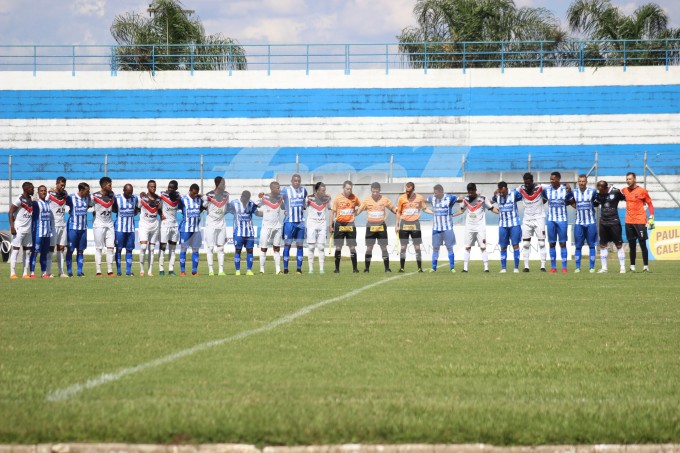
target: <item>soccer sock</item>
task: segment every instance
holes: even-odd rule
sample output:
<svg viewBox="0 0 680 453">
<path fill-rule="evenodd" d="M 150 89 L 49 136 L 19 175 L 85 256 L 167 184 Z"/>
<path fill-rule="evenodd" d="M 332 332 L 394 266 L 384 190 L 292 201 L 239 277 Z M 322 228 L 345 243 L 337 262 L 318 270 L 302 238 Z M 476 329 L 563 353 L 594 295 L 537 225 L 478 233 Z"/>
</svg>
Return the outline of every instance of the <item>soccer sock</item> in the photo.
<svg viewBox="0 0 680 453">
<path fill-rule="evenodd" d="M 254 258 L 253 251 L 251 250 L 252 251 L 247 251 L 247 270 L 249 271 L 253 270 L 252 269 Z"/>
<path fill-rule="evenodd" d="M 30 257 L 25 249 L 22 249 L 22 261 L 24 265 L 23 270 L 23 275 L 28 275 L 29 271 L 30 263 Z"/>
<path fill-rule="evenodd" d="M 485 270 L 488 270 L 488 253 L 485 248 L 482 252 L 482 258 Z"/>
<path fill-rule="evenodd" d="M 260 266 L 260 270 L 263 274 L 264 271 L 266 259 L 266 252 L 261 250 L 260 251 L 260 255 L 259 260 Z"/>
<path fill-rule="evenodd" d="M 119 274 L 121 274 L 121 263 L 122 249 L 116 249 L 115 254 L 115 260 L 117 272 Z M 108 260 L 108 248 L 107 250 L 107 262 Z"/>
<path fill-rule="evenodd" d="M 84 255 L 82 252 L 78 252 L 77 257 L 77 270 L 78 274 L 82 274 L 83 272 Z"/>
<path fill-rule="evenodd" d="M 186 250 L 183 246 L 180 251 L 180 255 L 179 259 L 180 265 L 180 271 L 183 273 L 185 273 L 186 258 Z"/>
<path fill-rule="evenodd" d="M 634 266 L 636 262 L 636 242 L 634 239 L 633 241 L 629 241 L 629 249 L 630 263 L 633 267 Z"/>
<path fill-rule="evenodd" d="M 110 248 L 107 248 L 106 252 L 107 264 L 107 268 L 109 273 L 111 273 L 113 268 L 114 250 Z"/>
<path fill-rule="evenodd" d="M 314 256 L 315 244 L 309 244 L 308 247 L 308 264 L 309 270 L 313 270 L 314 258 Z"/>
<path fill-rule="evenodd" d="M 65 261 L 67 268 L 67 273 L 72 276 L 72 259 L 73 251 L 69 249 L 66 254 Z"/>
<path fill-rule="evenodd" d="M 273 251 L 273 253 L 275 268 L 276 273 L 279 273 L 281 270 L 281 256 L 280 251 Z"/>
<path fill-rule="evenodd" d="M 325 249 L 323 243 L 317 245 L 317 251 L 319 263 L 319 270 L 320 272 L 324 272 L 325 257 Z"/>
<path fill-rule="evenodd" d="M 523 245 L 522 245 L 524 264 L 525 268 L 529 268 L 530 247 L 530 241 L 523 241 Z"/>
<path fill-rule="evenodd" d="M 404 269 L 405 263 L 405 254 L 406 253 L 402 252 L 400 254 L 400 269 Z"/>
<path fill-rule="evenodd" d="M 283 268 L 284 270 L 288 270 L 288 266 L 290 257 L 290 245 L 284 245 L 283 256 Z"/>
<path fill-rule="evenodd" d="M 357 257 L 357 255 L 356 250 L 354 250 L 350 252 L 350 256 L 352 265 L 354 271 L 358 270 Z"/>
<path fill-rule="evenodd" d="M 596 254 L 596 250 L 594 246 L 590 246 L 592 247 L 589 247 L 589 266 L 590 270 L 595 268 Z"/>
<path fill-rule="evenodd" d="M 470 252 L 469 250 L 465 250 L 464 253 L 464 270 L 467 271 L 468 269 L 469 262 L 470 258 Z"/>
<path fill-rule="evenodd" d="M 218 247 L 217 251 L 218 267 L 218 271 L 221 273 L 225 272 L 224 271 L 224 247 L 223 246 L 219 247 Z"/>
<path fill-rule="evenodd" d="M 600 248 L 600 249 L 601 269 L 606 270 L 607 270 L 607 266 L 608 250 L 607 248 Z"/>
<path fill-rule="evenodd" d="M 41 262 L 41 270 L 44 275 L 44 273 L 51 274 L 51 269 L 52 253 L 48 251 L 49 252 L 43 253 L 41 253 L 40 264 Z"/>
<path fill-rule="evenodd" d="M 365 269 L 370 269 L 370 266 L 372 258 L 372 253 L 371 253 L 367 251 L 365 255 L 365 260 L 364 258 L 365 264 Z"/>
<path fill-rule="evenodd" d="M 235 269 L 236 271 L 240 271 L 241 258 L 240 254 L 241 252 L 240 250 L 236 250 L 234 256 L 234 261 Z"/>
<path fill-rule="evenodd" d="M 538 241 L 539 245 L 539 252 L 541 263 L 541 268 L 545 268 L 546 258 L 546 251 L 545 240 L 540 240 Z"/>
<path fill-rule="evenodd" d="M 453 249 L 452 249 L 448 251 L 448 256 L 451 270 L 454 269 L 455 265 L 455 257 Z"/>
<path fill-rule="evenodd" d="M 304 256 L 304 250 L 303 246 L 299 245 L 296 248 L 297 253 L 297 257 L 296 262 L 297 270 L 301 270 L 302 268 Z"/>
<path fill-rule="evenodd" d="M 15 270 L 17 261 L 18 255 L 19 250 L 13 248 L 11 252 L 10 261 L 10 269 L 11 275 L 15 275 L 16 274 Z"/>
<path fill-rule="evenodd" d="M 551 268 L 554 269 L 556 268 L 556 247 L 550 247 L 549 252 L 550 256 Z"/>
<path fill-rule="evenodd" d="M 640 243 L 641 253 L 642 251 L 643 264 L 644 266 L 648 266 L 648 250 L 646 242 L 641 240 Z"/>
<path fill-rule="evenodd" d="M 213 247 L 206 247 L 206 256 L 208 267 L 209 272 L 213 273 L 214 272 L 213 261 L 214 260 L 213 255 Z"/>
<path fill-rule="evenodd" d="M 144 273 L 145 271 L 145 262 L 146 256 L 147 244 L 140 244 L 140 252 L 139 259 L 140 269 L 140 273 Z"/>
<path fill-rule="evenodd" d="M 29 264 L 30 272 L 34 274 L 35 271 L 37 256 L 38 255 L 36 250 L 35 247 L 34 248 L 30 253 Z"/>
<path fill-rule="evenodd" d="M 578 247 L 575 251 L 575 265 L 577 269 L 580 269 L 581 264 L 582 250 L 579 248 Z"/>
<path fill-rule="evenodd" d="M 174 266 L 176 258 L 176 245 L 169 244 L 168 248 L 169 258 L 169 270 L 170 272 L 174 271 Z"/>
<path fill-rule="evenodd" d="M 432 269 L 436 271 L 439 253 L 438 251 L 433 250 L 432 255 Z"/>
<path fill-rule="evenodd" d="M 197 249 L 193 249 L 192 252 L 192 274 L 197 274 L 198 270 L 199 260 L 199 252 Z"/>
<path fill-rule="evenodd" d="M 126 249 L 126 274 L 131 274 L 132 270 L 132 265 L 133 259 L 132 250 Z"/>
<path fill-rule="evenodd" d="M 46 255 L 46 272 L 51 275 L 52 273 L 52 262 L 53 254 L 50 250 Z"/>
<path fill-rule="evenodd" d="M 95 256 L 96 272 L 97 274 L 101 274 L 102 253 L 102 249 L 100 248 L 96 248 L 95 251 Z"/>
<path fill-rule="evenodd" d="M 149 248 L 148 261 L 148 272 L 151 273 L 153 268 L 154 259 L 155 253 L 155 247 L 152 243 Z"/>
<path fill-rule="evenodd" d="M 420 270 L 422 267 L 422 257 L 421 252 L 422 251 L 418 250 L 416 252 L 416 258 L 417 268 Z"/>
<path fill-rule="evenodd" d="M 335 267 L 336 271 L 339 271 L 340 265 L 341 255 L 341 251 L 340 249 L 336 249 L 335 252 Z"/>
<path fill-rule="evenodd" d="M 519 268 L 520 258 L 520 251 L 518 247 L 517 249 L 513 249 L 514 264 L 514 268 L 517 269 Z"/>
<path fill-rule="evenodd" d="M 560 255 L 562 264 L 562 268 L 565 269 L 567 268 L 567 252 L 566 245 L 565 247 L 561 247 L 560 251 Z"/>
<path fill-rule="evenodd" d="M 159 266 L 159 271 L 162 272 L 164 271 L 165 251 L 165 249 L 164 248 L 160 248 L 159 251 L 159 256 L 158 260 Z"/>
<path fill-rule="evenodd" d="M 625 252 L 623 248 L 621 248 L 617 250 L 618 260 L 619 258 L 620 267 L 625 268 Z"/>
<path fill-rule="evenodd" d="M 57 259 L 58 271 L 60 275 L 63 274 L 64 270 L 64 251 L 62 250 L 57 250 L 56 255 Z"/>
<path fill-rule="evenodd" d="M 500 252 L 500 256 L 502 269 L 506 269 L 507 263 L 507 249 L 502 249 Z"/>
<path fill-rule="evenodd" d="M 384 267 L 385 271 L 386 270 L 390 269 L 390 261 L 389 254 L 385 251 L 382 256 Z"/>
</svg>

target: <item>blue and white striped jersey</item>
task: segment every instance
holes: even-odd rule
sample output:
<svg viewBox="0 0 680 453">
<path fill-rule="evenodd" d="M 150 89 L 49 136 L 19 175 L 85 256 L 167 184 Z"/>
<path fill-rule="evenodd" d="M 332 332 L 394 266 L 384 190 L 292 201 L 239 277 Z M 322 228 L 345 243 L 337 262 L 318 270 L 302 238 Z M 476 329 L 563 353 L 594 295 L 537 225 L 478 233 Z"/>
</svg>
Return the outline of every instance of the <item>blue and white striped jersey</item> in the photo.
<svg viewBox="0 0 680 453">
<path fill-rule="evenodd" d="M 432 206 L 433 216 L 433 230 L 438 232 L 451 230 L 453 227 L 453 221 L 451 215 L 451 211 L 458 199 L 458 196 L 449 194 L 444 194 L 442 198 L 438 199 L 433 195 L 429 196 L 427 200 Z"/>
<path fill-rule="evenodd" d="M 566 185 L 561 185 L 556 189 L 551 186 L 553 185 L 546 185 L 543 190 L 543 198 L 548 201 L 548 212 L 547 221 L 558 222 L 567 222 L 568 220 L 566 207 L 569 201 L 573 199 L 573 193 L 567 190 Z"/>
<path fill-rule="evenodd" d="M 576 204 L 576 215 L 575 224 L 582 225 L 588 225 L 595 224 L 596 220 L 594 202 L 597 196 L 597 192 L 592 188 L 586 188 L 583 192 L 579 189 L 577 189 L 573 192 L 574 200 Z"/>
<path fill-rule="evenodd" d="M 69 230 L 87 230 L 87 220 L 88 210 L 92 205 L 91 197 L 89 195 L 83 198 L 82 198 L 76 193 L 67 195 L 66 204 L 70 209 L 69 213 L 68 226 L 67 224 Z"/>
<path fill-rule="evenodd" d="M 52 237 L 52 219 L 53 217 L 49 201 L 40 199 L 33 201 L 33 208 L 32 217 L 34 238 Z"/>
<path fill-rule="evenodd" d="M 234 199 L 229 204 L 229 210 L 233 215 L 233 237 L 254 237 L 254 230 L 252 220 L 252 216 L 257 210 L 257 205 L 251 200 L 244 206 L 240 199 Z"/>
<path fill-rule="evenodd" d="M 135 213 L 139 201 L 137 196 L 133 194 L 130 198 L 125 198 L 124 194 L 118 194 L 114 197 L 116 198 L 117 212 L 117 216 L 115 224 L 115 231 L 118 232 L 129 233 L 135 231 L 134 219 L 136 212 Z"/>
<path fill-rule="evenodd" d="M 510 227 L 519 226 L 521 223 L 518 211 L 517 202 L 523 199 L 522 195 L 517 190 L 510 190 L 506 196 L 503 196 L 499 194 L 493 197 L 492 201 L 498 205 L 499 213 L 499 227 Z"/>
<path fill-rule="evenodd" d="M 307 195 L 307 191 L 302 185 L 296 189 L 291 186 L 282 188 L 281 193 L 283 200 L 284 210 L 286 211 L 286 215 L 284 222 L 292 223 L 303 222 L 304 220 L 304 212 Z"/>
<path fill-rule="evenodd" d="M 197 196 L 197 197 L 193 199 L 188 195 L 182 195 L 179 202 L 179 209 L 181 209 L 182 215 L 182 220 L 179 227 L 179 231 L 183 233 L 192 233 L 200 230 L 200 222 L 201 208 L 203 203 L 203 199 Z"/>
</svg>

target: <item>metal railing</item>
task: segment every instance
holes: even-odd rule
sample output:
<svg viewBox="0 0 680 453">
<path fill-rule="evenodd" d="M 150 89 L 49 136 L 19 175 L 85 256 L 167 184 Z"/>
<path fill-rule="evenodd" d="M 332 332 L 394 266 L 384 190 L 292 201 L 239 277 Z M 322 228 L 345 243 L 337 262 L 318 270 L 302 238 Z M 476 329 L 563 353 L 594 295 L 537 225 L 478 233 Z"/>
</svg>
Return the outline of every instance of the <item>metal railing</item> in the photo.
<svg viewBox="0 0 680 453">
<path fill-rule="evenodd" d="M 392 69 L 414 68 L 421 69 L 426 73 L 430 69 L 458 69 L 464 72 L 471 68 L 526 68 L 573 67 L 582 72 L 587 67 L 616 66 L 625 70 L 630 66 L 680 66 L 680 39 L 659 39 L 661 40 L 575 41 L 472 42 L 360 44 L 203 45 L 151 45 L 147 46 L 89 45 L 24 45 L 0 46 L 0 71 L 31 71 L 34 75 L 38 72 L 51 70 L 70 71 L 74 76 L 81 71 L 110 71 L 114 76 L 122 69 L 153 72 L 167 70 L 198 71 L 222 71 L 230 75 L 237 70 L 257 70 L 270 72 L 282 70 L 303 70 L 307 73 L 319 70 L 342 70 L 349 75 L 354 69 L 383 69 L 387 75 Z"/>
</svg>

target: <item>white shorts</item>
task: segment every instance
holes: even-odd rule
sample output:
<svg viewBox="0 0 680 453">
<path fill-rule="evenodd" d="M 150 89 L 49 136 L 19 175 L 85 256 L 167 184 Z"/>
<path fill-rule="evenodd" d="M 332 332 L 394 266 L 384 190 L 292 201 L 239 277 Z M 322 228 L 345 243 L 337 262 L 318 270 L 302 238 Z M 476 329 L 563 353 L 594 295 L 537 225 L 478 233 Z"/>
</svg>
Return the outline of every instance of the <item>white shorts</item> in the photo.
<svg viewBox="0 0 680 453">
<path fill-rule="evenodd" d="M 538 219 L 524 219 L 521 227 L 522 229 L 522 238 L 525 240 L 531 239 L 534 233 L 539 240 L 545 240 L 546 234 L 545 222 L 545 218 L 540 218 Z"/>
<path fill-rule="evenodd" d="M 307 225 L 307 243 L 311 245 L 314 244 L 318 244 L 325 245 L 327 238 L 328 230 L 327 225 L 319 226 Z"/>
<path fill-rule="evenodd" d="M 160 229 L 161 228 L 157 227 L 153 229 L 141 228 L 138 229 L 138 238 L 140 243 L 145 242 L 153 244 L 159 242 L 160 234 Z"/>
<path fill-rule="evenodd" d="M 260 233 L 260 239 L 259 244 L 260 248 L 266 248 L 269 246 L 280 247 L 282 244 L 282 227 L 262 227 Z"/>
<path fill-rule="evenodd" d="M 204 231 L 204 239 L 207 247 L 223 247 L 225 243 L 226 235 L 226 228 L 224 227 L 219 228 L 211 227 L 206 227 Z"/>
<path fill-rule="evenodd" d="M 17 231 L 17 234 L 12 236 L 12 240 L 11 243 L 13 247 L 19 248 L 23 247 L 28 248 L 33 246 L 32 237 L 32 230 L 26 231 Z"/>
<path fill-rule="evenodd" d="M 180 238 L 179 235 L 179 230 L 178 226 L 166 227 L 161 226 L 160 231 L 160 243 L 164 244 L 170 242 L 178 243 Z"/>
<path fill-rule="evenodd" d="M 50 243 L 50 247 L 59 246 L 68 246 L 68 240 L 67 227 L 63 226 L 64 227 L 59 227 L 53 227 L 52 231 L 52 235 Z"/>
<path fill-rule="evenodd" d="M 99 227 L 93 228 L 95 247 L 98 248 L 114 248 L 115 244 L 115 235 L 114 228 L 110 227 Z"/>
<path fill-rule="evenodd" d="M 467 249 L 467 247 L 472 247 L 475 243 L 481 248 L 486 248 L 486 229 L 478 230 L 470 230 L 466 229 L 465 234 L 465 238 L 464 245 Z"/>
</svg>

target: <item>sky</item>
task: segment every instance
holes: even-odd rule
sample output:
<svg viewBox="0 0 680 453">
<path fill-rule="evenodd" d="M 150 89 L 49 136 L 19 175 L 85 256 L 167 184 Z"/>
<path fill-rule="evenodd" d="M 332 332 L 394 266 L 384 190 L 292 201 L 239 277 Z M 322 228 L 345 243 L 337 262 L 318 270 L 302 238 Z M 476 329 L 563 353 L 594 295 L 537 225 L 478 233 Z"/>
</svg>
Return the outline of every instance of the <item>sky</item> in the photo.
<svg viewBox="0 0 680 453">
<path fill-rule="evenodd" d="M 403 28 L 415 25 L 412 10 L 416 0 L 182 0 L 185 9 L 193 9 L 202 21 L 208 34 L 218 33 L 238 40 L 241 44 L 384 43 L 396 43 L 396 37 Z M 150 0 L 0 0 L 0 45 L 45 45 L 49 44 L 72 45 L 90 44 L 103 45 L 115 44 L 109 29 L 115 15 L 133 11 L 145 13 Z M 565 13 L 571 0 L 514 0 L 517 6 L 545 7 L 554 12 L 566 29 Z M 668 13 L 672 27 L 680 27 L 680 0 L 655 0 Z M 612 0 L 613 4 L 629 14 L 639 6 L 650 1 Z"/>
</svg>

